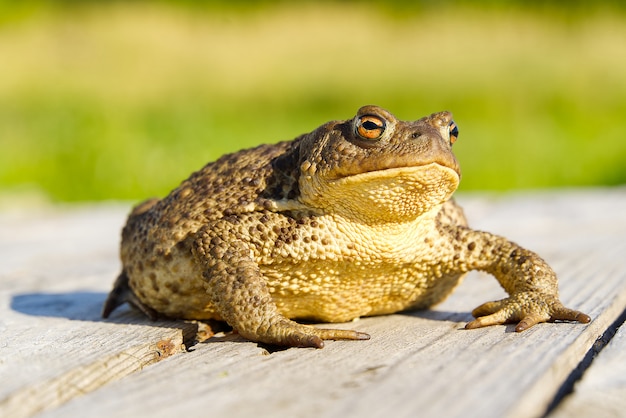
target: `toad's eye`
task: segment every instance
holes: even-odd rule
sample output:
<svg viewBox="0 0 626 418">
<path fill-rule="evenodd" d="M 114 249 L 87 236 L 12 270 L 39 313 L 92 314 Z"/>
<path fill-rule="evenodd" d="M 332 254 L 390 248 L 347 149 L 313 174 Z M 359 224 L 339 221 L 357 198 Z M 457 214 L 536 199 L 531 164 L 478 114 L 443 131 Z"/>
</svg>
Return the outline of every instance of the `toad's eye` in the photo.
<svg viewBox="0 0 626 418">
<path fill-rule="evenodd" d="M 356 132 L 358 135 L 360 137 L 367 140 L 376 140 L 381 138 L 385 130 L 386 126 L 385 120 L 380 117 L 373 115 L 364 115 L 359 118 L 356 123 Z"/>
<path fill-rule="evenodd" d="M 449 131 L 450 143 L 451 145 L 455 143 L 458 138 L 459 132 L 457 125 L 456 125 L 453 120 L 449 125 Z"/>
</svg>

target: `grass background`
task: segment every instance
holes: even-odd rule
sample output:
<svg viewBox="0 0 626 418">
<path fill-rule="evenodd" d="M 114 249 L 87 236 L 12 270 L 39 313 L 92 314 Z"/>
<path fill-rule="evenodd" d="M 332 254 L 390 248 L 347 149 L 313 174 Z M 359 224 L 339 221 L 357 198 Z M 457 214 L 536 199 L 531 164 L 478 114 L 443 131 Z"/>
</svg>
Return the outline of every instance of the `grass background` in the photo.
<svg viewBox="0 0 626 418">
<path fill-rule="evenodd" d="M 382 2 L 291 2 L 245 1 L 233 6 L 226 2 L 57 2 L 0 0 L 0 192 L 12 196 L 39 192 L 54 201 L 133 199 L 164 195 L 190 173 L 224 153 L 263 143 L 290 139 L 331 119 L 349 119 L 362 104 L 379 104 L 403 119 L 415 119 L 439 110 L 452 110 L 461 133 L 454 149 L 463 169 L 462 190 L 483 190 L 614 185 L 626 183 L 626 13 L 618 2 Z"/>
</svg>

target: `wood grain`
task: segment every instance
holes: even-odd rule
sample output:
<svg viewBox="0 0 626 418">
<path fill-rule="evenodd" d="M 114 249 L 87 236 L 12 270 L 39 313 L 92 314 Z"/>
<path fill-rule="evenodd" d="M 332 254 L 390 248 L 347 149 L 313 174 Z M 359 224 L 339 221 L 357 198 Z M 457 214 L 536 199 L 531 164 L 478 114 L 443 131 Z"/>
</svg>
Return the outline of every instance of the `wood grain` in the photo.
<svg viewBox="0 0 626 418">
<path fill-rule="evenodd" d="M 184 350 L 183 340 L 196 330 L 195 325 L 182 322 L 162 322 L 156 327 L 128 309 L 113 321 L 102 322 L 99 315 L 105 295 L 106 284 L 118 268 L 115 245 L 127 207 L 98 206 L 93 207 L 67 208 L 28 213 L 21 212 L 5 213 L 0 216 L 0 375 L 0 417 L 28 417 L 40 411 L 53 408 L 65 402 L 137 371 L 148 365 Z"/>
</svg>

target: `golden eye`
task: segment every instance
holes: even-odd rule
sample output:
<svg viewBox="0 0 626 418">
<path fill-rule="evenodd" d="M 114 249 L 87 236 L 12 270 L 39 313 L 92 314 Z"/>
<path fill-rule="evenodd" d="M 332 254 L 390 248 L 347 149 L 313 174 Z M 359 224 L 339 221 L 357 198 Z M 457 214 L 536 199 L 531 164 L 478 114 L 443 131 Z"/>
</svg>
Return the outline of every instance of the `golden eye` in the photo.
<svg viewBox="0 0 626 418">
<path fill-rule="evenodd" d="M 455 143 L 458 138 L 459 132 L 457 125 L 452 120 L 449 125 L 449 129 L 450 143 L 451 145 Z"/>
<path fill-rule="evenodd" d="M 356 132 L 358 135 L 360 137 L 367 140 L 376 140 L 381 138 L 385 130 L 386 126 L 385 120 L 377 116 L 371 115 L 365 115 L 360 117 L 357 121 L 356 126 Z"/>
</svg>

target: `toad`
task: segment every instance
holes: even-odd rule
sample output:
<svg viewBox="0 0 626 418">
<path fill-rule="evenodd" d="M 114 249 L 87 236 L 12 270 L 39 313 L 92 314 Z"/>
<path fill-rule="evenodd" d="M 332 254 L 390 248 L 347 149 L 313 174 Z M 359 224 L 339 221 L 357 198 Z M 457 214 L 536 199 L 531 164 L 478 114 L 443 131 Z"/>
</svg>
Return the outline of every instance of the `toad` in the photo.
<svg viewBox="0 0 626 418">
<path fill-rule="evenodd" d="M 329 122 L 291 141 L 257 147 L 224 156 L 196 172 L 163 199 L 148 200 L 134 208 L 122 232 L 121 252 L 122 270 L 103 308 L 105 318 L 117 307 L 127 301 L 152 318 L 215 319 L 225 321 L 248 340 L 276 345 L 323 348 L 324 340 L 365 340 L 370 335 L 352 330 L 323 329 L 293 320 L 344 322 L 361 317 L 428 308 L 444 300 L 469 270 L 481 270 L 493 275 L 508 294 L 506 299 L 484 303 L 471 313 L 476 318 L 465 325 L 469 329 L 514 322 L 518 333 L 540 322 L 562 320 L 588 323 L 590 316 L 565 307 L 559 299 L 556 274 L 540 256 L 502 237 L 469 228 L 461 208 L 451 198 L 460 181 L 460 167 L 451 149 L 459 134 L 450 112 L 435 113 L 415 121 L 402 121 L 378 106 L 364 106 L 352 119 Z"/>
</svg>

